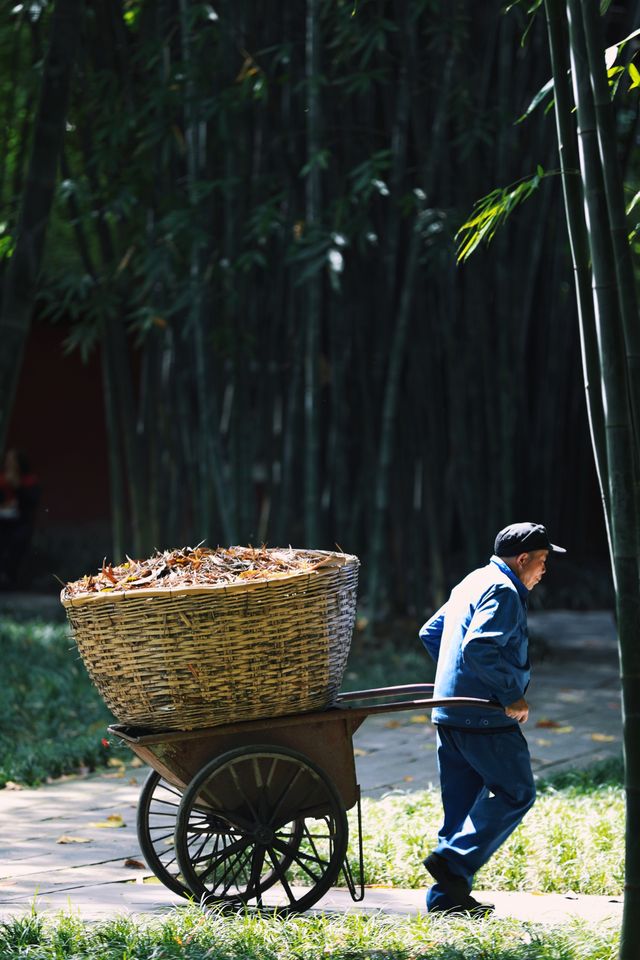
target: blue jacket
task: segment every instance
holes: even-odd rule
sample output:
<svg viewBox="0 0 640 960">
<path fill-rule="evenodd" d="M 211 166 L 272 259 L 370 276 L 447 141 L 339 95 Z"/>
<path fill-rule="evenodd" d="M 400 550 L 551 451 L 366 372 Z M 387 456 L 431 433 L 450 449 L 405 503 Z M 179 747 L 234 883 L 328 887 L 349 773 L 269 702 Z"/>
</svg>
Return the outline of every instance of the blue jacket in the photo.
<svg viewBox="0 0 640 960">
<path fill-rule="evenodd" d="M 504 708 L 524 696 L 530 680 L 526 603 L 529 591 L 501 559 L 494 555 L 487 565 L 472 572 L 454 588 L 448 601 L 420 629 L 420 638 L 437 665 L 434 698 L 459 696 L 497 700 Z M 432 710 L 432 722 L 464 728 L 483 729 L 517 725 L 517 721 L 506 716 L 502 711 L 472 707 L 443 707 Z"/>
</svg>

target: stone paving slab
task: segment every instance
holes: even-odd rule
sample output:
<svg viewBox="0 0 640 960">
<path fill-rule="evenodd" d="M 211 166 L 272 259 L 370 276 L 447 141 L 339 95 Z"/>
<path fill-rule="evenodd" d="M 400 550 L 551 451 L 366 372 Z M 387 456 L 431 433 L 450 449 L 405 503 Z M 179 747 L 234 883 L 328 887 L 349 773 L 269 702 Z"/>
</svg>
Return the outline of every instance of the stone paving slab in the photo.
<svg viewBox="0 0 640 960">
<path fill-rule="evenodd" d="M 125 867 L 126 859 L 141 860 L 135 826 L 137 799 L 146 769 L 129 768 L 64 779 L 38 789 L 0 790 L 0 919 L 29 911 L 34 901 L 43 911 L 77 911 L 86 920 L 103 919 L 121 913 L 160 915 L 183 901 L 153 879 L 148 869 Z M 610 613 L 552 613 L 530 615 L 531 628 L 545 636 L 547 655 L 535 666 L 528 696 L 532 709 L 530 721 L 523 729 L 529 741 L 535 771 L 538 776 L 619 755 L 622 747 L 617 651 L 614 624 Z M 358 775 L 364 796 L 379 797 L 391 791 L 410 792 L 438 782 L 435 752 L 435 733 L 427 715 L 419 710 L 370 716 L 353 737 Z M 580 915 L 595 920 L 620 916 L 621 903 L 605 897 L 568 897 L 517 893 L 490 893 L 485 896 L 496 903 L 497 915 L 550 923 Z M 363 905 L 354 905 L 344 889 L 331 890 L 315 909 L 331 911 L 364 910 L 411 914 L 424 911 L 424 891 L 401 891 L 379 887 L 368 889 Z M 121 816 L 123 827 L 100 827 L 110 817 Z M 57 843 L 64 836 L 86 839 L 87 843 Z"/>
</svg>

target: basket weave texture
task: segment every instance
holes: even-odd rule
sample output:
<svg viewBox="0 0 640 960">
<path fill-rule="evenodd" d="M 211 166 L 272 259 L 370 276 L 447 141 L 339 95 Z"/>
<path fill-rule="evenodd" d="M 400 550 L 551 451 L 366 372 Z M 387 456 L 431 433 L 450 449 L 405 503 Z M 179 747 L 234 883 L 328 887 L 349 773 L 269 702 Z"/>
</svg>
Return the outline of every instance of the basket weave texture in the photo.
<svg viewBox="0 0 640 960">
<path fill-rule="evenodd" d="M 326 558 L 326 564 L 314 571 L 230 585 L 188 586 L 179 590 L 153 589 L 90 594 L 62 600 L 83 662 L 104 701 L 120 723 L 155 730 L 189 730 L 226 723 L 286 715 L 322 709 L 332 704 L 341 686 L 355 620 L 359 560 L 351 555 L 316 551 L 318 559 Z"/>
</svg>

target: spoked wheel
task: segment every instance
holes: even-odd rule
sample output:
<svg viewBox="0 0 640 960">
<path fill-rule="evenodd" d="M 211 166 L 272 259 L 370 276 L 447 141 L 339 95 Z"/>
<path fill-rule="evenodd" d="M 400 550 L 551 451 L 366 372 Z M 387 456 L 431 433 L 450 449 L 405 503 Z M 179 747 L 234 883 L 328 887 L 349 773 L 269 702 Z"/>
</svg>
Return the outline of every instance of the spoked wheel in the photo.
<svg viewBox="0 0 640 960">
<path fill-rule="evenodd" d="M 178 862 L 185 883 L 199 900 L 233 908 L 251 906 L 286 913 L 303 911 L 318 901 L 330 887 L 340 872 L 346 853 L 348 834 L 346 813 L 334 784 L 321 769 L 303 755 L 282 747 L 257 746 L 231 750 L 207 764 L 194 778 L 185 791 L 178 814 L 175 839 Z"/>
<path fill-rule="evenodd" d="M 141 850 L 148 866 L 162 883 L 174 892 L 185 897 L 191 897 L 191 891 L 183 884 L 175 852 L 174 833 L 179 806 L 182 798 L 182 792 L 167 782 L 155 771 L 151 771 L 147 777 L 141 791 L 137 811 L 137 834 Z"/>
</svg>

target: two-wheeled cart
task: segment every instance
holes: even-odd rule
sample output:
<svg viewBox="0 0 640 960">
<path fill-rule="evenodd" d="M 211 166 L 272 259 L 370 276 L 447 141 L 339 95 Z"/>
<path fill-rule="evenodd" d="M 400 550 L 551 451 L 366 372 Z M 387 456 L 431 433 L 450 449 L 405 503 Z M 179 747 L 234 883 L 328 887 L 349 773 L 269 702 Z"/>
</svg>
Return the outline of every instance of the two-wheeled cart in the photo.
<svg viewBox="0 0 640 960">
<path fill-rule="evenodd" d="M 430 708 L 442 705 L 501 707 L 488 701 L 466 698 L 432 699 L 433 685 L 421 684 L 340 694 L 335 705 L 324 711 L 240 722 L 185 732 L 148 733 L 118 724 L 108 728 L 152 768 L 140 795 L 137 819 L 139 841 L 148 866 L 169 889 L 200 902 L 233 909 L 256 907 L 287 913 L 304 911 L 319 901 L 336 880 L 342 870 L 353 900 L 362 900 L 364 892 L 360 798 L 352 741 L 353 734 L 370 714 Z M 358 868 L 355 877 L 347 857 L 348 831 L 347 811 L 358 806 Z"/>
</svg>

